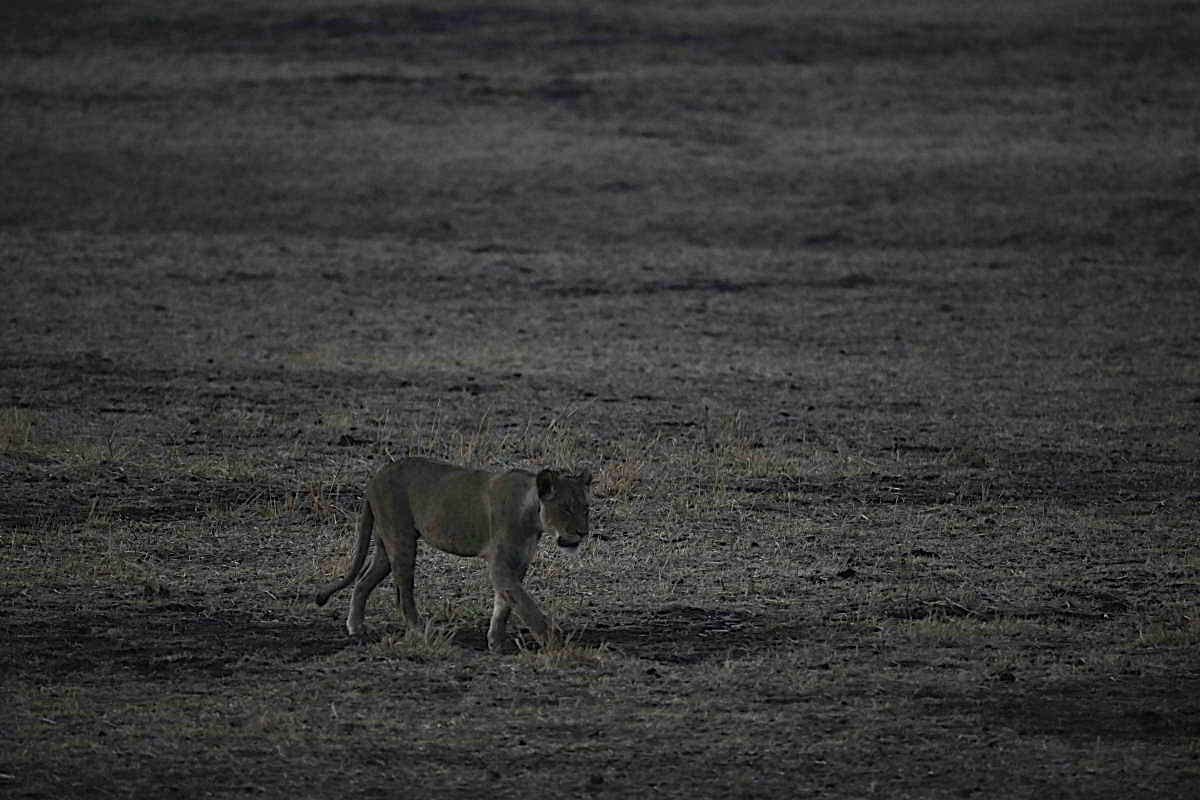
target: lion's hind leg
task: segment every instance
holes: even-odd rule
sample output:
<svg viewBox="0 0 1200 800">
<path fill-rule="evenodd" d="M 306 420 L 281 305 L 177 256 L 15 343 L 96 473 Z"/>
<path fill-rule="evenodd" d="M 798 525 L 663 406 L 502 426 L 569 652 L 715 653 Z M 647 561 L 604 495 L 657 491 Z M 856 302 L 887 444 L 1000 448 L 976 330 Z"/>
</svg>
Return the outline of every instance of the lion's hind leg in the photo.
<svg viewBox="0 0 1200 800">
<path fill-rule="evenodd" d="M 393 580 L 395 588 L 397 605 L 406 623 L 415 630 L 421 630 L 422 624 L 415 604 L 414 589 L 414 579 L 417 542 L 416 530 L 405 529 L 394 540 L 390 549 L 390 554 L 393 567 Z"/>
<path fill-rule="evenodd" d="M 407 625 L 417 630 L 421 630 L 421 621 L 415 605 L 414 590 L 414 578 L 418 533 L 411 512 L 405 503 L 396 503 L 378 516 L 379 524 L 377 528 L 376 547 L 377 552 L 386 553 L 392 573 L 398 607 Z"/>
<path fill-rule="evenodd" d="M 384 548 L 379 546 L 377 541 L 374 551 L 374 556 L 369 565 L 359 576 L 354 588 L 346 623 L 347 630 L 350 636 L 355 637 L 360 636 L 363 631 L 363 622 L 367 600 L 370 594 L 376 587 L 392 570 L 392 565 Z"/>
<path fill-rule="evenodd" d="M 507 625 L 513 606 L 511 594 L 495 590 L 493 611 L 487 635 L 488 645 L 489 650 L 495 653 L 499 653 L 503 651 Z"/>
</svg>

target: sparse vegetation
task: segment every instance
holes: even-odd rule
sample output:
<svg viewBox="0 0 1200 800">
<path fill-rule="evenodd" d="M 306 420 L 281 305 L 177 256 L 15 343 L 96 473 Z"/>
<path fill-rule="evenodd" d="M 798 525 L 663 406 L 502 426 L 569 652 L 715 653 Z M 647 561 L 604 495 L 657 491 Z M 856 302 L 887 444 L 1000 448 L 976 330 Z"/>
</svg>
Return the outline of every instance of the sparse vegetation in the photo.
<svg viewBox="0 0 1200 800">
<path fill-rule="evenodd" d="M 0 709 L 0 796 L 9 797 L 215 796 L 1106 797 L 1194 798 L 1200 785 L 1199 331 L 1198 9 L 1194 3 L 1092 4 L 670 2 L 349 4 L 340 0 L 258 0 L 206 9 L 172 0 L 6 5 L 0 10 L 0 485 Z M 345 569 L 364 482 L 385 460 L 410 453 L 487 467 L 590 466 L 596 473 L 592 540 L 576 555 L 545 547 L 527 581 L 564 632 L 563 642 L 495 658 L 484 651 L 491 592 L 483 563 L 422 551 L 416 597 L 429 626 L 406 631 L 388 591 L 374 594 L 365 642 L 344 637 L 345 596 L 320 610 L 310 603 L 315 586 Z"/>
<path fill-rule="evenodd" d="M 12 408 L 0 409 L 0 452 L 8 452 L 25 450 L 31 447 L 33 443 L 33 427 L 32 414 L 22 409 Z"/>
<path fill-rule="evenodd" d="M 453 650 L 454 631 L 434 626 L 431 622 L 427 621 L 424 628 L 420 630 L 409 628 L 398 634 L 387 634 L 369 649 L 372 655 L 386 659 L 406 659 L 420 661 L 443 661 Z"/>
</svg>

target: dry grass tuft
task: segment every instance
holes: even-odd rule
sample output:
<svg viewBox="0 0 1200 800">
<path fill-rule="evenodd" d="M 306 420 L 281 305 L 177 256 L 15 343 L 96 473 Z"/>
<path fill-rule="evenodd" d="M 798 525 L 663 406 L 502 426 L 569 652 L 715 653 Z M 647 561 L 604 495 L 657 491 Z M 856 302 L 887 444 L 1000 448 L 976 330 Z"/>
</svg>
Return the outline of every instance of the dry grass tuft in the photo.
<svg viewBox="0 0 1200 800">
<path fill-rule="evenodd" d="M 456 651 L 453 642 L 454 632 L 452 628 L 436 625 L 428 620 L 422 629 L 406 628 L 402 634 L 387 634 L 379 641 L 370 646 L 369 651 L 373 656 L 390 660 L 426 661 L 444 659 Z"/>
<path fill-rule="evenodd" d="M 1168 609 L 1166 619 L 1138 625 L 1136 641 L 1139 645 L 1151 647 L 1183 647 L 1200 645 L 1200 606 L 1192 604 Z"/>
<path fill-rule="evenodd" d="M 0 409 L 0 452 L 19 452 L 33 447 L 34 431 L 33 415 L 26 410 L 17 408 Z"/>
<path fill-rule="evenodd" d="M 1035 636 L 1043 628 L 1035 622 L 1015 619 L 990 619 L 974 617 L 948 618 L 932 618 L 903 621 L 899 627 L 900 633 L 914 643 L 925 646 L 954 648 L 980 646 L 988 643 Z"/>
<path fill-rule="evenodd" d="M 578 633 L 572 632 L 564 637 L 560 636 L 555 640 L 536 648 L 529 647 L 523 639 L 518 639 L 518 657 L 522 662 L 535 666 L 559 669 L 602 664 L 614 655 L 606 642 L 596 645 L 585 645 L 577 641 Z"/>
<path fill-rule="evenodd" d="M 473 468 L 492 469 L 523 463 L 529 468 L 547 467 L 573 468 L 580 464 L 582 434 L 576 422 L 580 408 L 572 406 L 546 420 L 527 418 L 524 422 L 514 421 L 498 425 L 494 411 L 485 410 L 471 422 L 455 421 L 439 406 L 425 414 L 410 415 L 408 426 L 392 425 L 384 437 L 402 443 L 398 448 L 382 444 L 380 450 L 388 457 L 423 456 Z"/>
</svg>

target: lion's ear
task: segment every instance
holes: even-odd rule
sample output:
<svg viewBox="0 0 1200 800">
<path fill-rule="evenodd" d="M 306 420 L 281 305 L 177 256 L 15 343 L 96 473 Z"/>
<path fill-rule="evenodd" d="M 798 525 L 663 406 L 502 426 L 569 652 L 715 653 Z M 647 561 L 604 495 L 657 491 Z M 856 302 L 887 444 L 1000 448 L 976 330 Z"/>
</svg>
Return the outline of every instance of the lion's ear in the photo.
<svg viewBox="0 0 1200 800">
<path fill-rule="evenodd" d="M 558 472 L 548 469 L 544 469 L 538 473 L 536 479 L 539 498 L 542 500 L 549 500 L 555 495 L 555 485 L 559 478 Z"/>
<path fill-rule="evenodd" d="M 589 487 L 593 481 L 593 476 L 590 470 L 585 469 L 577 475 L 577 480 L 581 486 L 585 488 Z"/>
</svg>

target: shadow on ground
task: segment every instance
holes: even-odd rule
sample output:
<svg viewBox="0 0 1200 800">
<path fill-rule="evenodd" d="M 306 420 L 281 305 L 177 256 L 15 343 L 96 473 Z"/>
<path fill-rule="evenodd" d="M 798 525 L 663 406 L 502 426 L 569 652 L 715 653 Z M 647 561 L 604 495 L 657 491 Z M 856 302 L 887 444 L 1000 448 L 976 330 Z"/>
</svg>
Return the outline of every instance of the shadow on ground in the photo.
<svg viewBox="0 0 1200 800">
<path fill-rule="evenodd" d="M 25 609 L 10 616 L 3 628 L 7 645 L 0 657 L 0 668 L 5 674 L 57 678 L 80 673 L 109 672 L 133 672 L 146 675 L 162 673 L 199 677 L 257 668 L 278 668 L 279 662 L 298 662 L 336 652 L 348 646 L 348 640 L 329 630 L 325 619 L 302 622 L 262 619 L 242 611 L 211 611 L 200 605 L 181 601 L 153 601 L 144 603 L 75 610 L 71 613 L 44 614 Z"/>
<path fill-rule="evenodd" d="M 801 638 L 809 627 L 806 620 L 780 620 L 733 610 L 708 609 L 683 605 L 676 605 L 656 609 L 612 623 L 606 623 L 578 632 L 574 640 L 589 646 L 606 645 L 626 655 L 670 664 L 694 664 L 717 658 L 737 657 L 775 646 L 781 642 Z"/>
</svg>

